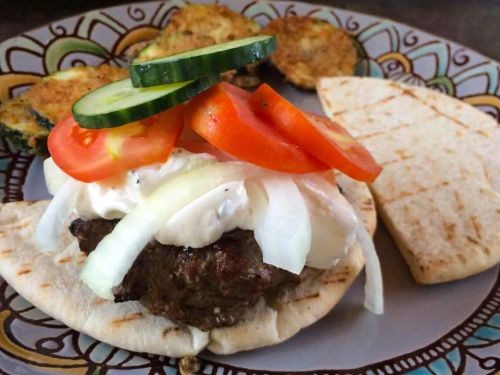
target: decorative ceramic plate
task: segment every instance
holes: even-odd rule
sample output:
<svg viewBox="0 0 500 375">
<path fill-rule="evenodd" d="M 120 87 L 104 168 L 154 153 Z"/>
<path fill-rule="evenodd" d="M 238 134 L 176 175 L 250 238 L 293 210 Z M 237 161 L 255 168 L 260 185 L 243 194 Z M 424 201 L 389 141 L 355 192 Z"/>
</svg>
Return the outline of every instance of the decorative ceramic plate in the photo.
<svg viewBox="0 0 500 375">
<path fill-rule="evenodd" d="M 374 238 L 381 258 L 384 276 L 386 311 L 383 316 L 376 316 L 363 309 L 362 276 L 355 284 L 336 308 L 322 320 L 281 345 L 225 357 L 204 353 L 201 357 L 200 374 L 262 374 L 289 373 L 348 374 L 394 374 L 399 373 L 426 374 L 493 374 L 500 369 L 500 283 L 498 267 L 468 279 L 442 285 L 422 287 L 415 284 L 387 232 L 381 225 Z M 357 74 L 387 78 L 430 87 L 461 99 L 500 119 L 499 64 L 461 46 L 398 23 L 344 10 L 301 3 L 238 0 L 221 2 L 263 24 L 276 17 L 298 14 L 322 18 L 349 31 L 356 41 L 361 58 Z M 185 3 L 179 0 L 145 2 L 97 10 L 55 22 L 0 43 L 0 100 L 16 95 L 43 76 L 60 69 L 83 64 L 93 65 L 105 62 L 120 65 L 127 64 L 121 54 L 133 43 L 151 37 L 167 23 L 172 12 Z M 10 374 L 176 374 L 178 361 L 174 359 L 129 352 L 108 346 L 70 329 L 40 312 L 24 300 L 4 282 L 0 288 L 0 370 Z M 0 139 L 0 186 L 3 201 L 48 198 L 41 172 L 41 161 L 17 153 Z M 279 75 L 272 74 L 267 78 L 293 101 L 312 111 L 321 111 L 315 94 L 302 92 L 284 83 Z"/>
</svg>

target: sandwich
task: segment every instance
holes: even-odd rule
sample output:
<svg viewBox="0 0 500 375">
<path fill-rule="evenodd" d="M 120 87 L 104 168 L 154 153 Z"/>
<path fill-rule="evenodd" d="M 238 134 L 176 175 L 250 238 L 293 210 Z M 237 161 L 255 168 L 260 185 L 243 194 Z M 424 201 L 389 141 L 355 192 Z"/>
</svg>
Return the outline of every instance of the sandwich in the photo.
<svg viewBox="0 0 500 375">
<path fill-rule="evenodd" d="M 43 164 L 48 191 L 55 197 L 50 201 L 9 203 L 0 207 L 1 256 L 0 273 L 26 300 L 65 324 L 100 340 L 125 349 L 177 357 L 197 354 L 206 348 L 215 353 L 227 354 L 282 342 L 331 311 L 366 263 L 366 306 L 377 314 L 383 311 L 381 271 L 372 241 L 376 218 L 373 200 L 364 183 L 375 179 L 382 170 L 369 153 L 340 126 L 326 118 L 300 110 L 264 83 L 253 93 L 203 74 L 185 66 L 200 67 L 196 60 L 220 60 L 220 54 L 237 54 L 238 64 L 245 65 L 272 50 L 273 37 L 261 36 L 198 50 L 179 59 L 165 58 L 134 67 L 130 77 L 98 88 L 76 101 L 71 115 L 58 122 L 47 137 L 50 156 Z M 164 83 L 170 73 L 176 82 Z"/>
</svg>

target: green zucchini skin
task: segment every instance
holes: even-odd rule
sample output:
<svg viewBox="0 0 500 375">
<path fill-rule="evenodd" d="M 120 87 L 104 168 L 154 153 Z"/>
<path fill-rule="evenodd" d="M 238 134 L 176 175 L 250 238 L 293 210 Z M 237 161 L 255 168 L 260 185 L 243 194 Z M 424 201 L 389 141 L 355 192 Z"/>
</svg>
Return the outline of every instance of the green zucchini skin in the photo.
<svg viewBox="0 0 500 375">
<path fill-rule="evenodd" d="M 264 36 L 260 40 L 227 49 L 223 49 L 198 55 L 188 56 L 191 54 L 203 49 L 194 50 L 154 60 L 143 62 L 133 62 L 129 66 L 129 72 L 132 83 L 135 87 L 147 87 L 196 79 L 217 74 L 233 69 L 237 69 L 251 63 L 264 59 L 276 50 L 276 38 L 273 36 Z M 208 47 L 204 47 L 203 50 L 221 46 L 223 45 L 215 45 Z M 241 41 L 255 39 L 255 37 L 242 39 Z"/>
<path fill-rule="evenodd" d="M 46 143 L 49 130 L 38 123 L 35 118 L 32 112 L 29 101 L 25 93 L 4 102 L 0 107 L 0 136 L 3 136 L 14 150 L 27 154 L 45 156 L 47 153 Z"/>
<path fill-rule="evenodd" d="M 115 127 L 143 119 L 159 113 L 184 102 L 214 85 L 221 79 L 217 76 L 210 76 L 190 83 L 176 90 L 150 100 L 146 101 L 141 100 L 141 88 L 131 88 L 133 95 L 137 97 L 137 103 L 127 107 L 123 106 L 115 110 L 107 111 L 105 103 L 107 98 L 103 93 L 111 85 L 123 84 L 130 79 L 113 82 L 89 93 L 78 100 L 73 106 L 72 110 L 74 118 L 82 128 L 98 129 Z M 92 113 L 82 110 L 83 102 L 91 103 L 93 108 L 99 108 Z"/>
<path fill-rule="evenodd" d="M 38 123 L 45 128 L 49 130 L 50 130 L 55 126 L 49 119 L 44 117 L 39 113 L 33 109 L 31 111 L 35 118 Z"/>
<path fill-rule="evenodd" d="M 3 123 L 0 123 L 0 136 L 2 136 L 7 140 L 9 144 L 14 150 L 14 152 L 19 152 L 30 155 L 36 155 L 40 156 L 45 157 L 49 155 L 47 147 L 47 134 L 29 135 L 19 130 L 14 129 Z"/>
</svg>

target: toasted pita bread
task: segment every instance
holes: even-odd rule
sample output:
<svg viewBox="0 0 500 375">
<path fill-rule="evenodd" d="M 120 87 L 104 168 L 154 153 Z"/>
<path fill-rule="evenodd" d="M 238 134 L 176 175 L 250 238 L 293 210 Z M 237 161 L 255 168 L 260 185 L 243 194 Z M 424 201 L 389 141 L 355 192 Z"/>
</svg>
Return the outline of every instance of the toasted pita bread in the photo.
<svg viewBox="0 0 500 375">
<path fill-rule="evenodd" d="M 427 284 L 459 279 L 482 271 L 500 262 L 500 147 L 499 126 L 493 118 L 458 100 L 425 88 L 409 86 L 392 81 L 370 78 L 343 77 L 320 79 L 317 90 L 325 112 L 329 117 L 342 124 L 370 150 L 378 162 L 384 166 L 383 172 L 371 187 L 384 222 L 392 234 L 416 281 Z"/>
<path fill-rule="evenodd" d="M 177 357 L 196 354 L 206 348 L 215 353 L 226 354 L 282 342 L 329 312 L 349 287 L 364 265 L 362 253 L 357 244 L 352 247 L 346 257 L 333 269 L 325 271 L 307 269 L 301 276 L 302 281 L 297 288 L 287 291 L 273 306 L 269 306 L 262 300 L 248 313 L 245 319 L 235 326 L 204 332 L 192 327 L 179 327 L 163 317 L 153 316 L 137 302 L 116 303 L 96 297 L 80 280 L 78 275 L 86 257 L 79 251 L 77 242 L 68 231 L 63 236 L 61 250 L 55 253 L 41 253 L 36 248 L 34 237 L 36 224 L 47 205 L 47 201 L 9 203 L 0 206 L 0 273 L 10 285 L 29 301 L 41 310 L 72 328 L 115 346 L 130 350 Z M 376 223 L 374 203 L 366 186 L 339 175 L 338 181 L 347 197 L 360 213 L 369 232 L 373 234 Z"/>
</svg>

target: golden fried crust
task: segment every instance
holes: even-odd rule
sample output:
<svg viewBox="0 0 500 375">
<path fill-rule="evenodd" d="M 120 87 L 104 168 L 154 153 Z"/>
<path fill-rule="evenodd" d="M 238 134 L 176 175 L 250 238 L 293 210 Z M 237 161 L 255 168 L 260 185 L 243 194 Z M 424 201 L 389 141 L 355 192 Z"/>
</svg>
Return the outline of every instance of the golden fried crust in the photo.
<svg viewBox="0 0 500 375">
<path fill-rule="evenodd" d="M 35 133 L 42 129 L 35 119 L 30 110 L 29 102 L 28 104 L 25 94 L 20 95 L 7 101 L 0 106 L 0 123 L 9 124 L 19 124 L 23 128 L 18 129 L 28 133 Z"/>
<path fill-rule="evenodd" d="M 127 77 L 127 70 L 104 64 L 98 67 L 80 67 L 72 68 L 72 72 L 80 72 L 83 74 L 75 74 L 73 78 L 65 79 L 58 79 L 53 76 L 50 76 L 32 86 L 28 92 L 27 97 L 34 111 L 54 124 L 55 124 L 71 113 L 71 107 L 76 100 L 90 91 L 116 80 Z"/>
<path fill-rule="evenodd" d="M 215 4 L 190 4 L 178 10 L 172 17 L 166 29 L 167 32 L 174 31 L 184 31 L 199 35 L 208 36 L 212 38 L 216 43 L 220 43 L 252 36 L 257 35 L 260 30 L 259 24 L 252 20 L 223 6 Z"/>
<path fill-rule="evenodd" d="M 146 61 L 169 56 L 178 53 L 208 46 L 215 44 L 214 39 L 208 36 L 195 34 L 184 31 L 169 31 L 163 30 L 161 34 L 155 40 L 139 53 L 135 60 L 138 61 Z"/>
<path fill-rule="evenodd" d="M 167 26 L 156 39 L 149 44 L 135 57 L 135 61 L 145 61 L 168 56 L 190 50 L 252 36 L 259 34 L 260 26 L 255 22 L 223 6 L 215 4 L 206 5 L 198 4 L 192 4 L 182 8 L 173 15 Z M 222 79 L 245 88 L 256 87 L 260 82 L 257 73 L 257 64 L 251 64 L 241 71 L 232 70 L 222 74 Z"/>
<path fill-rule="evenodd" d="M 21 150 L 30 153 L 42 152 L 45 148 L 44 143 L 48 133 L 48 129 L 40 125 L 36 120 L 31 111 L 31 107 L 26 97 L 26 94 L 22 94 L 5 102 L 0 105 L 0 123 L 1 133 Z"/>
<path fill-rule="evenodd" d="M 277 39 L 277 51 L 271 55 L 271 61 L 286 77 L 288 81 L 302 88 L 309 89 L 314 89 L 318 78 L 325 76 L 353 75 L 356 61 L 356 50 L 346 31 L 337 28 L 325 21 L 309 17 L 292 16 L 294 17 L 280 18 L 273 20 L 263 29 L 261 33 L 275 35 Z"/>
</svg>

